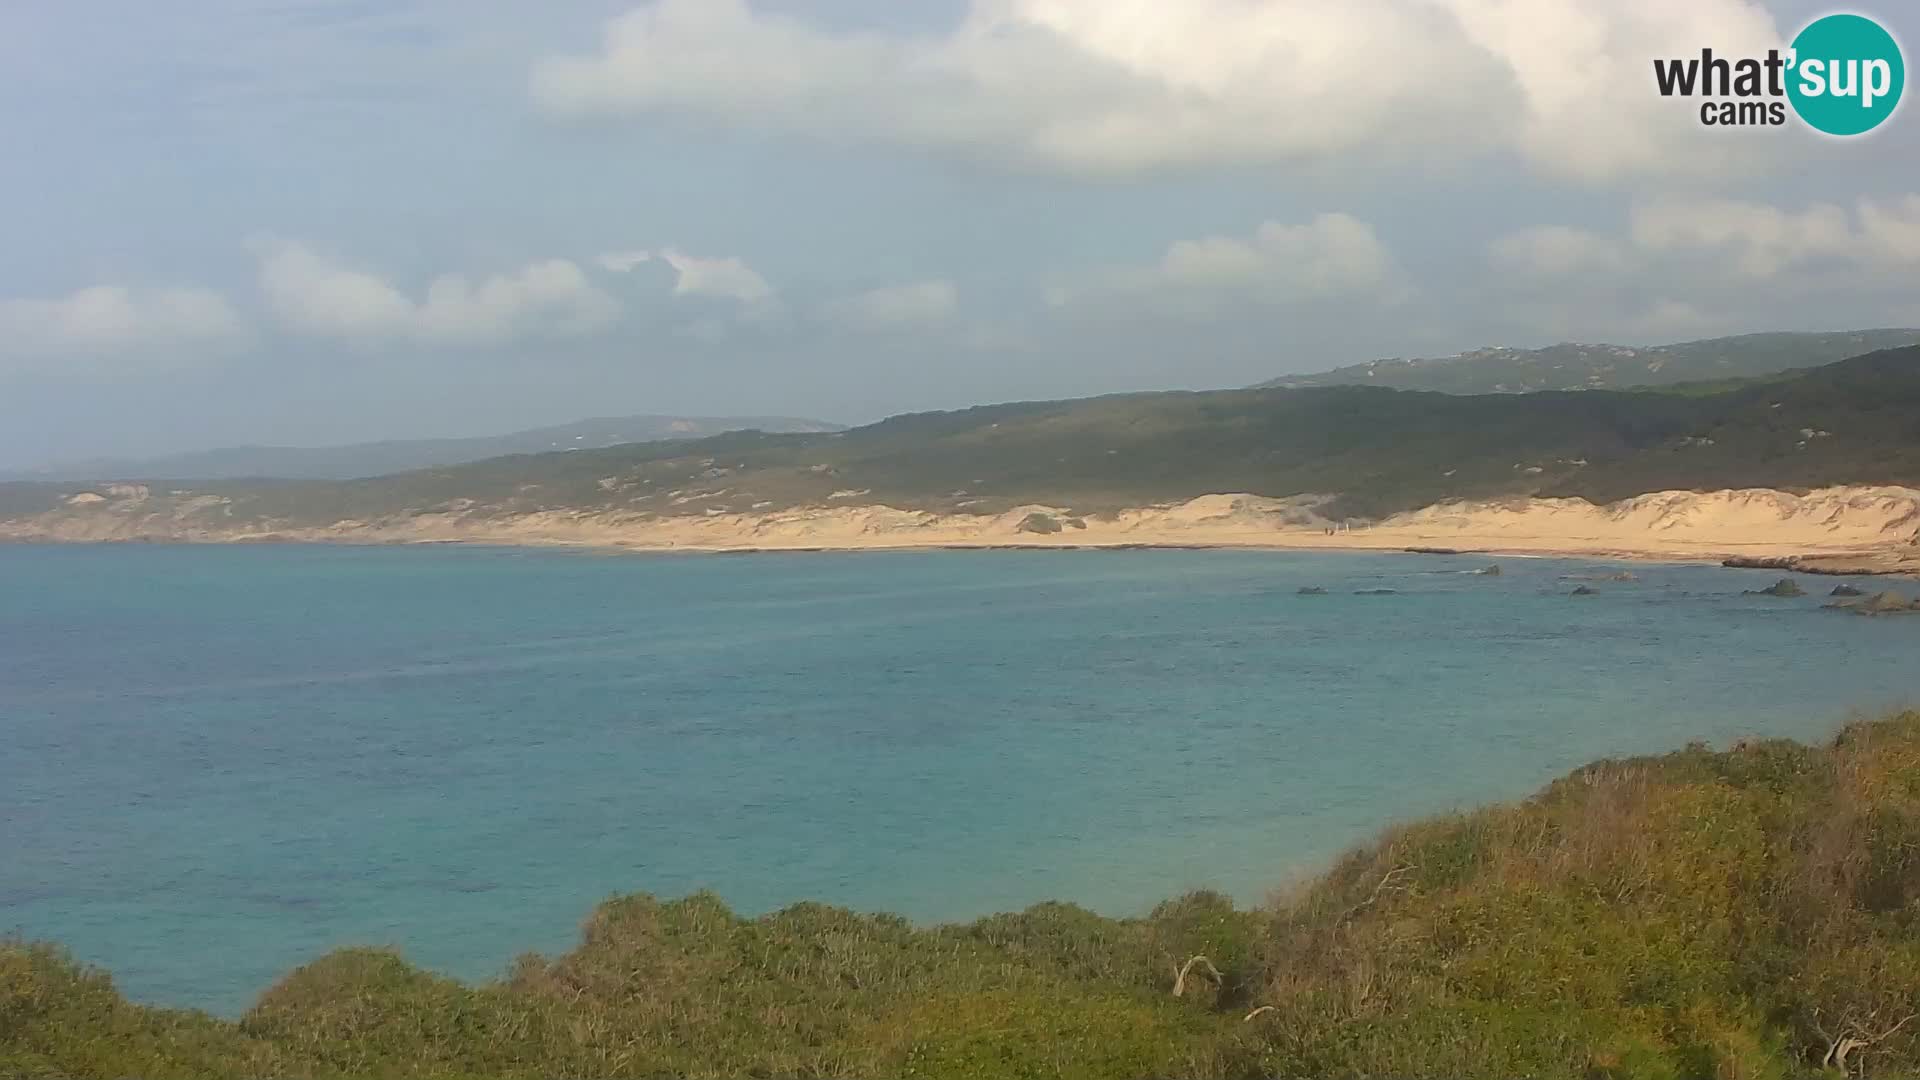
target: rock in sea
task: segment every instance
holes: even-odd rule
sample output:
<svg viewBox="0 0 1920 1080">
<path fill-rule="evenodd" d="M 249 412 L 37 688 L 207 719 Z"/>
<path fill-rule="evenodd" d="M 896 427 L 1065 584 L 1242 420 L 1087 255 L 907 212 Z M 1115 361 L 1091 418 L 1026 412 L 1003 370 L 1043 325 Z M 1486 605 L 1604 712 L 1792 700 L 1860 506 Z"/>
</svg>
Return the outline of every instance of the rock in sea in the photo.
<svg viewBox="0 0 1920 1080">
<path fill-rule="evenodd" d="M 1805 595 L 1804 591 L 1792 578 L 1782 578 L 1769 587 L 1758 590 L 1743 590 L 1743 595 L 1760 595 L 1789 598 L 1798 597 Z"/>
<path fill-rule="evenodd" d="M 1877 615 L 1920 612 L 1920 603 L 1898 592 L 1884 591 L 1862 599 L 1843 599 L 1828 603 L 1825 607 L 1848 610 L 1861 615 Z"/>
<path fill-rule="evenodd" d="M 1884 591 L 1867 598 L 1856 610 L 1869 614 L 1881 614 L 1916 611 L 1917 606 L 1913 600 L 1902 594 L 1891 591 Z"/>
</svg>

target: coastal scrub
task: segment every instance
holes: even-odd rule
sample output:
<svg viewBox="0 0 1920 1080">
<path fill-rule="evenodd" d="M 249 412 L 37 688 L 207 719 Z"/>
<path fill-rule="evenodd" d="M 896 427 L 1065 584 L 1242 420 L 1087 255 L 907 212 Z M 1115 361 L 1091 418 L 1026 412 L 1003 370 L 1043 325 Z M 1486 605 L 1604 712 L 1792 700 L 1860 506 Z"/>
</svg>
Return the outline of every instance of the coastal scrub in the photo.
<svg viewBox="0 0 1920 1080">
<path fill-rule="evenodd" d="M 1774 740 L 1588 765 L 1524 801 L 1395 827 L 1303 887 L 1249 910 L 1204 891 L 1166 902 L 1142 918 L 1112 919 L 1060 902 L 962 924 L 930 927 L 808 903 L 747 919 L 706 893 L 671 901 L 636 894 L 607 900 L 586 920 L 579 946 L 559 957 L 523 956 L 497 981 L 472 987 L 425 972 L 386 950 L 338 950 L 288 974 L 237 1021 L 127 1003 L 102 974 L 45 943 L 0 943 L 0 1077 L 1060 1076 L 1065 1077 L 1764 1077 L 1920 1073 L 1920 713 L 1850 726 L 1820 748 Z"/>
</svg>

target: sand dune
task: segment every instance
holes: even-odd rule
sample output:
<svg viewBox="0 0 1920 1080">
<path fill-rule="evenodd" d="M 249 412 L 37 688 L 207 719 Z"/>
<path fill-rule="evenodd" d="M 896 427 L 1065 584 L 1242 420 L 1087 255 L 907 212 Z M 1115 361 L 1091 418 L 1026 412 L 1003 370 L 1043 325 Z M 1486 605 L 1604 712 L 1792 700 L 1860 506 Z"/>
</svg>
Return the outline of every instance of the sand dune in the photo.
<svg viewBox="0 0 1920 1080">
<path fill-rule="evenodd" d="M 316 541 L 379 543 L 451 541 L 599 546 L 625 549 L 704 551 L 1026 546 L 1173 546 L 1374 549 L 1437 547 L 1503 553 L 1575 554 L 1658 559 L 1719 559 L 1733 556 L 1806 558 L 1812 568 L 1848 565 L 1891 572 L 1920 566 L 1920 490 L 1900 487 L 1835 487 L 1799 494 L 1766 489 L 1652 493 L 1601 506 L 1578 499 L 1522 499 L 1445 503 L 1363 524 L 1337 525 L 1318 513 L 1328 497 L 1311 495 L 1277 498 L 1240 494 L 1205 495 L 1186 502 L 1128 510 L 1109 517 L 1077 517 L 1067 508 L 1033 505 L 989 515 L 939 514 L 874 505 L 817 507 L 763 513 L 665 517 L 603 512 L 547 512 L 501 517 L 467 513 L 406 514 L 374 521 L 341 521 L 325 527 L 278 528 L 232 524 L 222 518 L 222 500 L 152 501 L 127 494 L 72 500 L 62 510 L 0 522 L 0 539 L 67 541 L 164 540 L 193 542 Z"/>
</svg>

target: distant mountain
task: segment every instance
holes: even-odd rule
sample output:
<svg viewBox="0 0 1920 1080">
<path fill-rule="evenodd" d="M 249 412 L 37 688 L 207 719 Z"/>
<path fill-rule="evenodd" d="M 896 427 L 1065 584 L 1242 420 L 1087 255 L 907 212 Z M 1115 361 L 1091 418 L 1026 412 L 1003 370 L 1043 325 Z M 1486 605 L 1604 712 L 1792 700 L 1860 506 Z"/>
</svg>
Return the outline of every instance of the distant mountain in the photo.
<svg viewBox="0 0 1920 1080">
<path fill-rule="evenodd" d="M 460 464 L 498 456 L 601 448 L 630 443 L 701 438 L 732 431 L 757 430 L 775 433 L 828 433 L 843 430 L 841 426 L 815 420 L 787 417 L 694 417 L 641 415 L 615 418 L 599 418 L 499 435 L 462 438 L 381 441 L 320 448 L 241 446 L 143 459 L 100 459 L 1 473 L 0 480 L 43 481 L 293 479 L 337 480 L 376 476 L 417 469 Z"/>
<path fill-rule="evenodd" d="M 1920 346 L 1879 352 L 1769 380 L 1752 380 L 1686 393 L 1601 390 L 1467 396 L 1352 386 L 1138 394 L 905 415 L 835 434 L 738 432 L 701 439 L 516 456 L 344 482 L 226 482 L 150 491 L 145 485 L 0 484 L 0 523 L 52 513 L 38 528 L 100 528 L 104 535 L 169 536 L 327 526 L 434 514 L 484 522 L 540 513 L 616 515 L 619 521 L 871 504 L 941 513 L 1000 513 L 1035 502 L 1096 514 L 1220 493 L 1339 496 L 1320 512 L 1341 517 L 1375 517 L 1455 499 L 1572 495 L 1602 503 L 1653 491 L 1765 487 L 1798 490 L 1842 484 L 1920 485 Z"/>
<path fill-rule="evenodd" d="M 1827 333 L 1760 333 L 1657 346 L 1564 343 L 1537 349 L 1518 349 L 1494 346 L 1447 357 L 1376 360 L 1319 373 L 1283 376 L 1258 384 L 1256 388 L 1293 388 L 1360 385 L 1461 394 L 1518 393 L 1551 390 L 1620 389 L 1746 378 L 1823 365 L 1865 353 L 1920 343 L 1920 329 L 1880 329 Z"/>
</svg>

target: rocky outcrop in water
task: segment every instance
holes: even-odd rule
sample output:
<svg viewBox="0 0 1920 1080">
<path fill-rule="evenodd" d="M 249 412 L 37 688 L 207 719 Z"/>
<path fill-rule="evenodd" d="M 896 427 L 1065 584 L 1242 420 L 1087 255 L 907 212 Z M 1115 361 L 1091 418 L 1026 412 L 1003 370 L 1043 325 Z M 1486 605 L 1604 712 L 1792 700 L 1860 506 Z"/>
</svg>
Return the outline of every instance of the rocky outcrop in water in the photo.
<svg viewBox="0 0 1920 1080">
<path fill-rule="evenodd" d="M 1786 598 L 1805 596 L 1804 590 L 1792 578 L 1782 578 L 1764 589 L 1752 590 L 1743 590 L 1743 595 L 1768 596 Z"/>
<path fill-rule="evenodd" d="M 1911 553 L 1895 549 L 1868 552 L 1760 557 L 1736 556 L 1723 559 L 1721 565 L 1731 568 L 1786 570 L 1798 573 L 1832 576 L 1869 576 L 1881 574 L 1911 572 Z"/>
<path fill-rule="evenodd" d="M 1829 608 L 1847 610 L 1859 615 L 1882 615 L 1920 612 L 1920 602 L 1903 594 L 1889 590 L 1880 592 L 1868 597 L 1835 601 L 1824 606 Z"/>
<path fill-rule="evenodd" d="M 1792 570 L 1796 568 L 1797 556 L 1776 556 L 1762 557 L 1735 556 L 1722 559 L 1722 567 L 1734 568 Z"/>
</svg>

